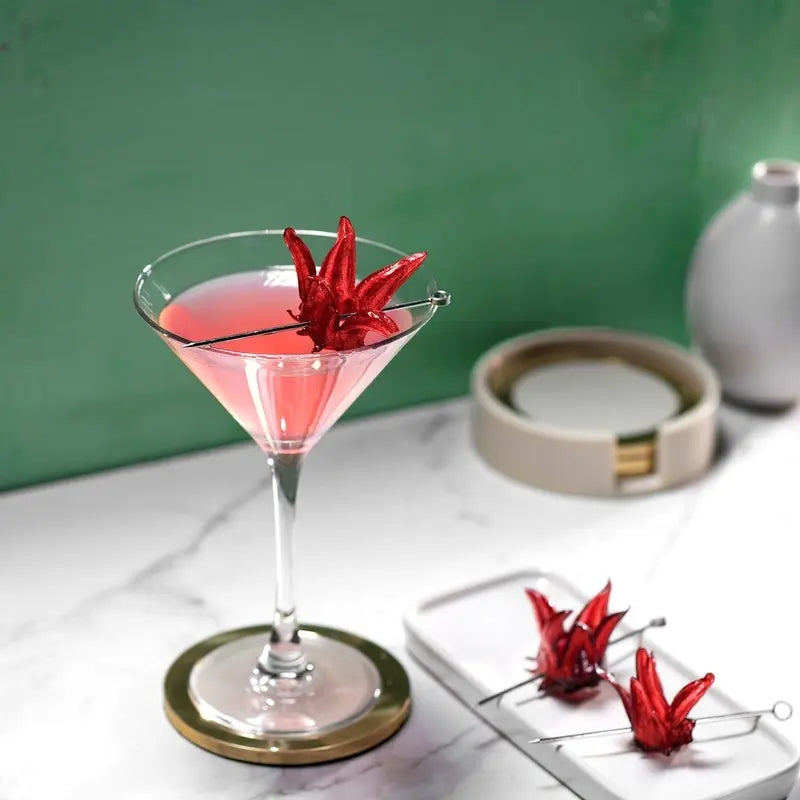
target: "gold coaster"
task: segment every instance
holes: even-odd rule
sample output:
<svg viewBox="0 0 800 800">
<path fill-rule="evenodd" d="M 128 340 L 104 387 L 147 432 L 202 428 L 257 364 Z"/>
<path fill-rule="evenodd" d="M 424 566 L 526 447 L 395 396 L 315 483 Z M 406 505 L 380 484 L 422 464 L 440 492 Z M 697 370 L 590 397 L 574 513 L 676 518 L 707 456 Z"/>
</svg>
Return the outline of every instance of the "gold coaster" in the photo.
<svg viewBox="0 0 800 800">
<path fill-rule="evenodd" d="M 404 723 L 410 714 L 410 683 L 404 668 L 391 654 L 372 642 L 339 630 L 320 626 L 301 626 L 300 632 L 312 632 L 348 645 L 358 650 L 373 663 L 381 678 L 382 690 L 378 702 L 360 718 L 341 728 L 316 735 L 310 734 L 256 738 L 239 735 L 220 725 L 202 718 L 190 698 L 188 691 L 189 676 L 194 665 L 211 651 L 236 639 L 263 633 L 266 641 L 271 630 L 270 625 L 248 627 L 220 633 L 193 646 L 178 657 L 168 670 L 164 686 L 166 715 L 172 725 L 182 736 L 203 749 L 228 758 L 254 763 L 274 765 L 305 765 L 337 760 L 361 753 L 378 745 L 393 735 Z"/>
</svg>

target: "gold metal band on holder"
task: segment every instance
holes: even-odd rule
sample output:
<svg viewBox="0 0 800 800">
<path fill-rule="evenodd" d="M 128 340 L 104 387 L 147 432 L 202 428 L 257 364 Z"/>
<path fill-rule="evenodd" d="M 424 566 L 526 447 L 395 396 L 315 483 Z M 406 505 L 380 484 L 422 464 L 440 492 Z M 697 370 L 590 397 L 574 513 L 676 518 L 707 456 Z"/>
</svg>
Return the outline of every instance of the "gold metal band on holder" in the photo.
<svg viewBox="0 0 800 800">
<path fill-rule="evenodd" d="M 203 719 L 189 696 L 189 676 L 195 664 L 213 650 L 236 639 L 261 634 L 268 639 L 272 626 L 265 625 L 238 629 L 217 634 L 191 647 L 178 657 L 167 672 L 164 684 L 164 707 L 168 720 L 179 733 L 194 744 L 212 753 L 232 759 L 266 765 L 305 765 L 328 762 L 352 756 L 373 748 L 396 733 L 408 718 L 410 711 L 410 684 L 404 668 L 391 654 L 372 642 L 339 630 L 320 626 L 302 625 L 299 633 L 315 633 L 353 647 L 371 660 L 381 677 L 381 693 L 375 704 L 360 717 L 344 727 L 317 733 L 259 738 L 240 735 L 217 723 Z"/>
<path fill-rule="evenodd" d="M 518 337 L 494 347 L 477 362 L 471 379 L 474 400 L 473 433 L 478 452 L 493 466 L 515 479 L 543 488 L 570 493 L 604 495 L 649 491 L 691 480 L 706 471 L 713 457 L 720 392 L 716 377 L 704 362 L 676 345 L 651 337 L 603 328 L 566 328 Z M 522 376 L 539 367 L 576 360 L 615 362 L 644 370 L 670 384 L 680 401 L 676 413 L 651 430 L 629 437 L 611 433 L 596 435 L 556 431 L 517 411 L 510 400 L 511 389 Z"/>
</svg>

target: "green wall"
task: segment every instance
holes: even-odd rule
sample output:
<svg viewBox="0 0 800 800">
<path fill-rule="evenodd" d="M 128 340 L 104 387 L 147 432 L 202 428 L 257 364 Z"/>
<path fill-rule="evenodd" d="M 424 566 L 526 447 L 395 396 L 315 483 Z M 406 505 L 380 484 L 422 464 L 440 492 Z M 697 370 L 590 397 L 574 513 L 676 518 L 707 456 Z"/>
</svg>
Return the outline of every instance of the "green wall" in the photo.
<svg viewBox="0 0 800 800">
<path fill-rule="evenodd" d="M 241 439 L 234 423 L 135 315 L 129 298 L 136 272 L 151 257 L 183 241 L 230 230 L 285 225 L 333 227 L 339 214 L 348 213 L 362 234 L 432 253 L 430 261 L 455 303 L 408 347 L 352 410 L 360 414 L 465 392 L 470 364 L 489 345 L 514 333 L 555 324 L 600 323 L 642 329 L 683 341 L 682 284 L 692 242 L 713 209 L 744 183 L 750 162 L 768 155 L 800 156 L 800 2 L 769 0 L 462 0 L 458 2 L 357 0 L 0 0 L 0 487 L 6 488 Z"/>
</svg>

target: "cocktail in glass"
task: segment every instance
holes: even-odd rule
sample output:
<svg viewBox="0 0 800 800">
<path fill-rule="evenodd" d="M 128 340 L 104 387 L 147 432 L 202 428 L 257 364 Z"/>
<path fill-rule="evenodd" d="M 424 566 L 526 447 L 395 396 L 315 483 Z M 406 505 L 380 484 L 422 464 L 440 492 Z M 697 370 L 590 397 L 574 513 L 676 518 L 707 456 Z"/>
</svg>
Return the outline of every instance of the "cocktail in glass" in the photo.
<svg viewBox="0 0 800 800">
<path fill-rule="evenodd" d="M 408 681 L 399 663 L 375 644 L 335 629 L 299 625 L 292 584 L 292 529 L 299 476 L 304 457 L 390 361 L 450 298 L 424 279 L 424 269 L 412 277 L 386 311 L 398 329 L 389 337 L 370 331 L 359 348 L 312 351 L 313 343 L 289 314 L 299 308 L 298 279 L 279 229 L 234 233 L 193 242 L 166 253 L 144 269 L 136 281 L 134 300 L 140 315 L 262 448 L 271 474 L 275 524 L 276 586 L 272 625 L 223 633 L 197 645 L 179 657 L 168 674 L 165 690 L 168 716 L 177 729 L 194 742 L 220 754 L 265 763 L 308 763 L 349 755 L 374 745 L 399 728 L 408 713 Z M 359 277 L 398 259 L 403 253 L 385 245 L 357 238 Z M 299 231 L 319 265 L 337 235 L 318 231 Z"/>
</svg>

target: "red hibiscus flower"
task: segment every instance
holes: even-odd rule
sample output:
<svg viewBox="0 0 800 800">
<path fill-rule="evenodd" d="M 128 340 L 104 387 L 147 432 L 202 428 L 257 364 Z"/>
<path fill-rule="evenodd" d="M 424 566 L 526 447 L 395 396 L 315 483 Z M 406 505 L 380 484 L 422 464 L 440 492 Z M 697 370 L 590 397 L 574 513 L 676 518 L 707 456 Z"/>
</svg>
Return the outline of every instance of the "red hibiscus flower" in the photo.
<svg viewBox="0 0 800 800">
<path fill-rule="evenodd" d="M 313 351 L 317 352 L 323 349 L 346 350 L 363 346 L 368 332 L 376 332 L 384 336 L 390 336 L 398 332 L 397 323 L 382 310 L 399 288 L 424 261 L 427 254 L 422 252 L 405 257 L 372 273 L 356 284 L 356 237 L 349 219 L 343 216 L 340 220 L 336 241 L 324 259 L 318 273 L 313 257 L 307 246 L 291 227 L 284 230 L 284 239 L 289 250 L 297 273 L 300 304 L 298 313 L 288 312 L 296 321 L 309 323 L 297 333 L 310 336 L 314 344 Z"/>
<path fill-rule="evenodd" d="M 610 580 L 601 592 L 590 600 L 569 627 L 564 624 L 572 611 L 556 611 L 542 593 L 531 589 L 525 590 L 533 606 L 540 635 L 541 642 L 533 672 L 542 677 L 540 690 L 558 694 L 571 694 L 597 686 L 602 678 L 602 665 L 611 634 L 627 612 L 623 611 L 607 614 L 611 585 Z"/>
<path fill-rule="evenodd" d="M 684 686 L 675 696 L 671 703 L 667 702 L 656 668 L 654 656 L 644 648 L 639 648 L 636 654 L 636 676 L 630 679 L 630 691 L 626 689 L 610 676 L 606 676 L 621 698 L 632 727 L 635 744 L 645 751 L 658 752 L 667 755 L 692 741 L 695 722 L 688 718 L 688 714 L 714 682 L 714 675 L 710 673 Z"/>
</svg>

